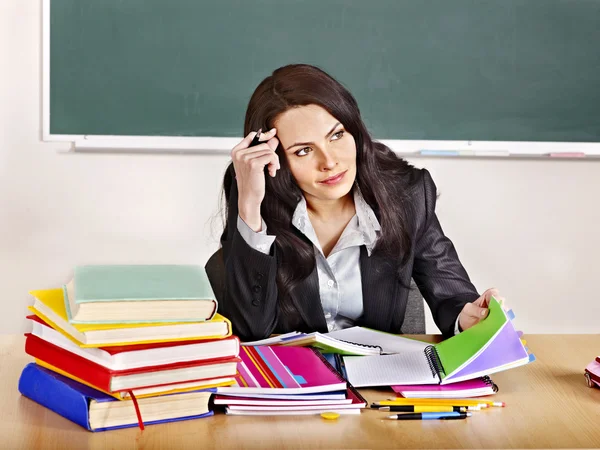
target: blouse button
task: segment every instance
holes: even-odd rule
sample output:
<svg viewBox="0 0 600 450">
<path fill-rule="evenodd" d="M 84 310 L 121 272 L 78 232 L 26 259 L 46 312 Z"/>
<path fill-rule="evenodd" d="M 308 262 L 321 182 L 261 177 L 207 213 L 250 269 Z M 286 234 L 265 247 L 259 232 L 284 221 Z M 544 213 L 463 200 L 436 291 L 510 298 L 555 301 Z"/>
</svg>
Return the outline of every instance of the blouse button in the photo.
<svg viewBox="0 0 600 450">
<path fill-rule="evenodd" d="M 327 284 L 330 288 L 334 286 L 335 282 L 333 280 L 329 280 L 327 283 Z"/>
</svg>

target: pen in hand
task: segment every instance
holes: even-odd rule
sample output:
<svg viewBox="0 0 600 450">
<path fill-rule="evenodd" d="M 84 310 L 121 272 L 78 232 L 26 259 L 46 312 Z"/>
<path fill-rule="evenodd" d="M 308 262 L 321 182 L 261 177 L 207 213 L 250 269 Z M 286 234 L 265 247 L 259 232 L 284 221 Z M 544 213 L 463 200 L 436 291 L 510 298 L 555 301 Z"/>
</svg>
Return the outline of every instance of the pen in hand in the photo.
<svg viewBox="0 0 600 450">
<path fill-rule="evenodd" d="M 262 128 L 260 128 L 257 132 L 255 136 L 248 147 L 249 148 L 259 144 L 260 142 L 260 137 L 262 132 Z"/>
<path fill-rule="evenodd" d="M 440 413 L 426 412 L 424 413 L 414 413 L 400 414 L 388 416 L 389 419 L 402 420 L 452 420 L 465 419 L 473 414 L 469 412 L 444 412 Z"/>
</svg>

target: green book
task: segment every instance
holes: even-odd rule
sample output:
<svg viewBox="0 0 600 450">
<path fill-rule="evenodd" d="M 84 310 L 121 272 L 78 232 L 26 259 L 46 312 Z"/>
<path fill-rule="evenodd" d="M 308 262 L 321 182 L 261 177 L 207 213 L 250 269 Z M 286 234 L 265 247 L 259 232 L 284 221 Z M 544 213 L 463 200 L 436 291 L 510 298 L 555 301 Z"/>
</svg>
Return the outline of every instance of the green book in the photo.
<svg viewBox="0 0 600 450">
<path fill-rule="evenodd" d="M 397 354 L 359 357 L 343 357 L 348 377 L 348 381 L 357 387 L 432 384 L 447 384 L 476 378 L 523 365 L 535 360 L 534 356 L 529 354 L 511 320 L 496 299 L 491 298 L 488 316 L 476 325 L 438 344 L 428 346 L 423 350 L 401 352 Z"/>
<path fill-rule="evenodd" d="M 211 320 L 217 309 L 217 302 L 204 267 L 196 265 L 91 265 L 75 267 L 73 280 L 63 286 L 65 305 L 70 323 L 132 323 L 155 322 L 186 322 Z"/>
</svg>

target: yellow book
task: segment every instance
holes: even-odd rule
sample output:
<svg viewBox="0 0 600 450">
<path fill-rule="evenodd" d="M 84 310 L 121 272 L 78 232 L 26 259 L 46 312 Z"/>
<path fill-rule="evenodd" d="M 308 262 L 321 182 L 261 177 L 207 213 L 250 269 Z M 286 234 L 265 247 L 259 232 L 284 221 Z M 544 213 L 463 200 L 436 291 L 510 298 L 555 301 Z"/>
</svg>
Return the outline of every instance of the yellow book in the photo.
<svg viewBox="0 0 600 450">
<path fill-rule="evenodd" d="M 179 383 L 166 386 L 160 386 L 147 388 L 133 389 L 133 392 L 136 398 L 140 398 L 151 397 L 192 391 L 233 385 L 235 382 L 235 378 L 214 380 L 216 382 L 211 383 L 211 380 L 206 380 L 203 385 L 196 382 Z M 119 392 L 111 393 L 101 389 L 50 364 L 36 358 L 35 363 L 66 377 L 111 396 L 119 400 L 129 400 L 131 395 L 127 392 Z"/>
<path fill-rule="evenodd" d="M 39 290 L 29 291 L 34 298 L 34 304 L 28 308 L 55 329 L 76 342 L 82 347 L 101 347 L 152 343 L 206 339 L 219 339 L 232 336 L 231 321 L 217 313 L 211 320 L 202 322 L 129 323 L 123 324 L 73 324 L 69 323 L 64 300 L 63 289 L 57 289 Z"/>
</svg>

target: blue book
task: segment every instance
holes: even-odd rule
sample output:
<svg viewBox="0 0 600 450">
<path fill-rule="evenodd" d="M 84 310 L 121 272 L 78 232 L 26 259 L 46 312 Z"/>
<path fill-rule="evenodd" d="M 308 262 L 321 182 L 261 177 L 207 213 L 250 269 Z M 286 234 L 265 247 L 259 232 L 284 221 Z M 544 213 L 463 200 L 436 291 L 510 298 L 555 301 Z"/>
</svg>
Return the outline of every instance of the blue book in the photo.
<svg viewBox="0 0 600 450">
<path fill-rule="evenodd" d="M 33 363 L 29 363 L 24 369 L 19 380 L 18 388 L 21 394 L 91 431 L 101 431 L 138 426 L 137 415 L 132 400 L 120 400 Z M 147 425 L 212 416 L 213 412 L 209 410 L 208 405 L 211 394 L 215 392 L 215 388 L 205 390 L 137 399 L 144 426 Z"/>
</svg>

